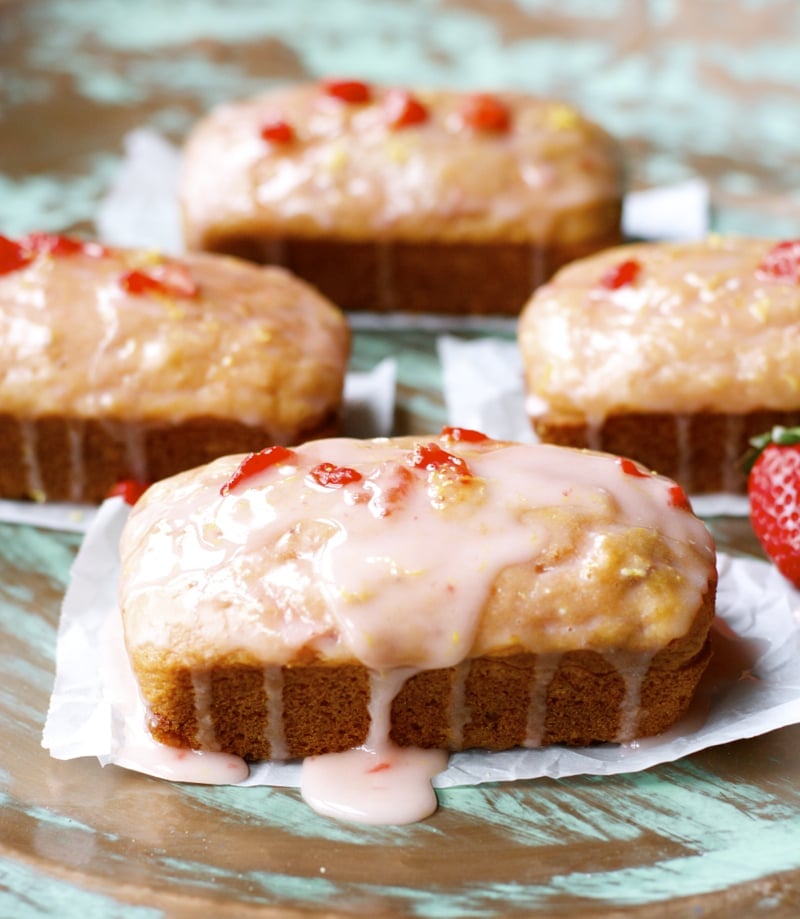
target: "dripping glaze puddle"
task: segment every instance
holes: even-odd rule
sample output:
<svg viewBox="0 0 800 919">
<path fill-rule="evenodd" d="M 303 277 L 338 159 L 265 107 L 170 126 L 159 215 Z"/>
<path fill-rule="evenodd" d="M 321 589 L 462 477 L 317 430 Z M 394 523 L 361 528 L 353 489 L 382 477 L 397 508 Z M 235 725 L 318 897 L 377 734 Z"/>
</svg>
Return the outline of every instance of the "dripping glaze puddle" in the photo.
<svg viewBox="0 0 800 919">
<path fill-rule="evenodd" d="M 408 675 L 402 671 L 392 679 L 377 680 L 372 705 L 373 719 L 370 734 L 364 746 L 346 751 L 305 758 L 302 762 L 300 788 L 303 799 L 316 812 L 335 819 L 373 825 L 402 825 L 422 821 L 438 808 L 438 800 L 430 781 L 447 767 L 449 757 L 446 751 L 437 749 L 402 748 L 381 737 L 381 726 L 386 727 L 387 712 L 397 683 Z M 115 765 L 169 781 L 217 785 L 235 785 L 247 780 L 250 770 L 243 758 L 230 754 L 169 747 L 154 740 L 147 729 L 147 710 L 138 688 L 125 647 L 121 616 L 117 614 L 108 617 L 98 637 L 101 648 L 101 676 L 107 692 L 107 701 L 114 712 L 115 738 L 112 751 Z"/>
<path fill-rule="evenodd" d="M 306 803 L 318 813 L 341 820 L 376 825 L 401 825 L 419 821 L 429 816 L 437 809 L 438 801 L 430 780 L 447 767 L 448 754 L 440 749 L 400 748 L 388 742 L 377 748 L 361 747 L 341 752 L 304 758 L 301 774 L 301 794 Z"/>
</svg>

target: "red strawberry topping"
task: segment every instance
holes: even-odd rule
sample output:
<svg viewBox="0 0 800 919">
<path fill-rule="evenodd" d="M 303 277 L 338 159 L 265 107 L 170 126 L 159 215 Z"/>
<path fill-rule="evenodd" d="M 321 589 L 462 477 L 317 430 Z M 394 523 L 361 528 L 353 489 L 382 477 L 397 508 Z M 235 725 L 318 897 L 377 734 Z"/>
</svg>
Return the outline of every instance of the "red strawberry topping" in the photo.
<svg viewBox="0 0 800 919">
<path fill-rule="evenodd" d="M 260 132 L 260 136 L 266 141 L 272 144 L 281 146 L 291 144 L 295 139 L 295 132 L 293 127 L 288 122 L 278 119 L 262 125 Z"/>
<path fill-rule="evenodd" d="M 464 459 L 443 449 L 433 442 L 425 445 L 417 444 L 414 449 L 409 455 L 407 462 L 413 468 L 423 469 L 430 472 L 437 471 L 448 471 L 457 473 L 463 477 L 472 477 L 472 472 Z"/>
<path fill-rule="evenodd" d="M 244 458 L 237 468 L 220 489 L 220 494 L 225 496 L 235 489 L 239 484 L 271 467 L 292 459 L 296 454 L 291 450 L 282 446 L 270 446 L 256 453 L 251 453 Z"/>
<path fill-rule="evenodd" d="M 323 462 L 314 467 L 309 473 L 311 480 L 322 487 L 331 488 L 339 488 L 345 485 L 361 481 L 363 477 L 361 473 L 350 467 L 338 466 L 328 462 Z"/>
<path fill-rule="evenodd" d="M 93 257 L 100 257 L 106 254 L 107 248 L 96 242 L 80 240 L 66 236 L 41 232 L 35 232 L 22 237 L 18 242 L 0 235 L 0 275 L 12 272 L 23 268 L 38 256 L 43 255 L 58 257 L 66 257 L 78 254 L 83 254 Z"/>
<path fill-rule="evenodd" d="M 117 496 L 122 497 L 125 502 L 129 505 L 133 506 L 149 486 L 149 483 L 131 479 L 126 479 L 118 482 L 109 490 L 108 495 L 109 498 Z"/>
<path fill-rule="evenodd" d="M 198 287 L 185 266 L 175 263 L 166 263 L 145 271 L 136 269 L 124 273 L 119 280 L 120 285 L 128 294 L 145 296 L 150 295 L 169 297 L 190 298 L 198 293 Z"/>
<path fill-rule="evenodd" d="M 48 254 L 56 256 L 66 256 L 78 254 L 85 251 L 87 244 L 83 241 L 61 235 L 39 232 L 29 234 L 21 240 L 21 244 L 37 254 Z"/>
<path fill-rule="evenodd" d="M 384 104 L 388 126 L 395 130 L 409 126 L 426 122 L 429 118 L 429 113 L 427 107 L 406 90 L 393 90 L 387 93 Z"/>
<path fill-rule="evenodd" d="M 465 97 L 461 109 L 461 115 L 464 124 L 473 129 L 481 132 L 501 134 L 509 131 L 511 124 L 511 113 L 507 106 L 493 94 L 480 93 Z"/>
<path fill-rule="evenodd" d="M 4 236 L 0 236 L 0 275 L 7 274 L 25 267 L 33 258 L 33 253 L 23 245 L 15 241 Z"/>
<path fill-rule="evenodd" d="M 771 279 L 800 284 L 800 239 L 784 241 L 776 244 L 765 257 L 757 269 L 757 276 L 761 279 Z"/>
<path fill-rule="evenodd" d="M 623 472 L 623 473 L 636 477 L 649 477 L 649 473 L 631 459 L 622 457 L 618 457 L 616 461 L 620 466 Z"/>
<path fill-rule="evenodd" d="M 683 509 L 688 511 L 692 511 L 690 500 L 681 486 L 677 484 L 672 484 L 668 491 L 669 498 L 668 502 L 670 506 Z"/>
<path fill-rule="evenodd" d="M 322 82 L 322 89 L 327 95 L 347 103 L 354 104 L 368 103 L 372 97 L 372 91 L 369 85 L 363 81 L 353 80 L 329 79 Z"/>
<path fill-rule="evenodd" d="M 484 442 L 490 440 L 488 436 L 479 431 L 455 426 L 444 426 L 440 433 L 440 437 L 458 442 Z"/>
<path fill-rule="evenodd" d="M 605 288 L 611 290 L 615 290 L 633 284 L 639 275 L 642 267 L 638 261 L 632 259 L 626 260 L 611 268 L 600 278 L 600 285 Z"/>
<path fill-rule="evenodd" d="M 750 503 L 750 518 L 753 529 L 765 552 L 781 573 L 800 588 L 800 428 L 775 428 L 771 433 L 752 440 L 755 458 L 748 475 L 748 492 Z"/>
</svg>

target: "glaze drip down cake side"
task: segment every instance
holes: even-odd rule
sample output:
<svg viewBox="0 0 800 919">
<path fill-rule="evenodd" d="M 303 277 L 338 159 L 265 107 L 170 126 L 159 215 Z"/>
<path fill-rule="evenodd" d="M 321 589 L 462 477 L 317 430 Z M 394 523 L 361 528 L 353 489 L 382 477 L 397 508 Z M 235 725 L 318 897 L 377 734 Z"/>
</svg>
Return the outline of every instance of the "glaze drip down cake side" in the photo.
<svg viewBox="0 0 800 919">
<path fill-rule="evenodd" d="M 285 443 L 336 433 L 350 343 L 347 325 L 340 311 L 307 285 L 281 269 L 260 267 L 231 258 L 200 253 L 174 259 L 154 251 L 110 248 L 95 243 L 45 234 L 34 234 L 18 241 L 0 237 L 0 478 L 0 497 L 100 502 L 119 479 L 152 481 L 230 453 L 256 450 L 265 442 Z"/>
<path fill-rule="evenodd" d="M 701 242 L 634 244 L 615 248 L 569 265 L 533 294 L 519 321 L 519 340 L 525 371 L 529 416 L 541 441 L 600 449 L 633 457 L 650 468 L 678 480 L 690 493 L 745 492 L 746 478 L 741 462 L 751 438 L 776 425 L 800 425 L 800 242 L 713 236 Z"/>
<path fill-rule="evenodd" d="M 357 81 L 328 80 L 280 87 L 250 99 L 231 102 L 212 111 L 190 133 L 183 152 L 180 194 L 187 248 L 232 253 L 259 262 L 283 264 L 347 310 L 517 315 L 533 289 L 563 263 L 621 241 L 622 159 L 619 145 L 601 128 L 564 103 L 515 92 L 472 93 L 377 86 Z"/>
<path fill-rule="evenodd" d="M 713 538 L 692 511 L 680 487 L 624 458 L 561 447 L 503 442 L 451 427 L 428 439 L 323 439 L 291 448 L 271 447 L 254 454 L 228 456 L 153 485 L 133 508 L 122 535 L 120 597 L 126 645 L 156 740 L 171 746 L 232 753 L 250 760 L 317 756 L 375 742 L 376 725 L 394 745 L 451 750 L 622 741 L 664 732 L 685 712 L 710 655 L 708 633 L 714 614 L 716 574 Z"/>
</svg>

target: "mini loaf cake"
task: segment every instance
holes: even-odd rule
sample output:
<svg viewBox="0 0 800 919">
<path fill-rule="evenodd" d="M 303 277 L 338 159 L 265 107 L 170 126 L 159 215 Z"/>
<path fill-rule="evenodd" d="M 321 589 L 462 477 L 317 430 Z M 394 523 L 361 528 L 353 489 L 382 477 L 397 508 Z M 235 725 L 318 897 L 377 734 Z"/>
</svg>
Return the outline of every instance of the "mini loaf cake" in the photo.
<svg viewBox="0 0 800 919">
<path fill-rule="evenodd" d="M 518 93 L 468 94 L 449 91 L 405 91 L 356 81 L 329 81 L 289 86 L 218 108 L 197 125 L 185 145 L 180 192 L 188 248 L 232 253 L 260 262 L 283 264 L 318 287 L 344 309 L 449 313 L 518 313 L 533 288 L 564 263 L 620 241 L 621 159 L 617 144 L 603 131 L 567 105 Z"/>
<path fill-rule="evenodd" d="M 525 369 L 529 411 L 534 428 L 542 441 L 601 449 L 634 457 L 648 467 L 678 480 L 690 493 L 743 492 L 746 484 L 740 461 L 751 437 L 776 425 L 800 424 L 800 243 L 713 236 L 702 242 L 637 244 L 617 248 L 570 265 L 534 294 L 519 320 L 519 341 Z"/>
<path fill-rule="evenodd" d="M 156 484 L 134 506 L 121 538 L 120 602 L 128 654 L 151 717 L 151 734 L 164 744 L 237 754 L 249 760 L 308 756 L 358 747 L 382 724 L 395 745 L 451 750 L 622 741 L 663 732 L 685 711 L 709 657 L 708 631 L 714 614 L 716 574 L 713 540 L 678 486 L 624 458 L 553 446 L 498 442 L 464 429 L 450 428 L 430 439 L 322 440 L 289 449 L 275 446 L 245 457 L 230 456 Z"/>
<path fill-rule="evenodd" d="M 256 449 L 266 441 L 284 443 L 335 432 L 349 347 L 349 334 L 343 315 L 319 294 L 281 269 L 263 268 L 230 258 L 200 254 L 176 260 L 153 252 L 113 249 L 64 237 L 36 234 L 16 242 L 0 236 L 0 468 L 0 497 L 97 502 L 122 478 L 152 481 L 229 453 Z"/>
</svg>

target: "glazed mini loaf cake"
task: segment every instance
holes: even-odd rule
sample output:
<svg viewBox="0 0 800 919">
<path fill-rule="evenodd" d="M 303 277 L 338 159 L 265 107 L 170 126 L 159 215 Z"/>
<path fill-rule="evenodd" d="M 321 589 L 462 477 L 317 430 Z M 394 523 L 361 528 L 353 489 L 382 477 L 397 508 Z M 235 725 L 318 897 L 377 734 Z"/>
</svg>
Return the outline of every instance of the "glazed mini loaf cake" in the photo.
<svg viewBox="0 0 800 919">
<path fill-rule="evenodd" d="M 158 741 L 174 746 L 233 753 L 250 760 L 307 756 L 359 747 L 379 724 L 396 745 L 450 750 L 621 741 L 662 732 L 684 712 L 709 658 L 708 632 L 714 613 L 716 574 L 713 540 L 677 485 L 623 458 L 559 447 L 498 442 L 468 430 L 445 428 L 439 437 L 359 440 L 336 438 L 223 459 L 156 484 L 134 506 L 121 539 L 120 603 L 127 648 Z"/>
<path fill-rule="evenodd" d="M 180 194 L 187 247 L 235 254 L 260 262 L 282 264 L 314 284 L 346 310 L 517 314 L 533 288 L 564 263 L 620 241 L 621 159 L 617 144 L 601 129 L 564 104 L 517 93 L 476 94 L 377 87 L 358 81 L 330 81 L 288 86 L 218 108 L 196 126 L 184 149 Z"/>
<path fill-rule="evenodd" d="M 307 285 L 278 268 L 263 268 L 230 258 L 199 253 L 177 260 L 153 252 L 113 249 L 64 237 L 36 234 L 19 241 L 0 238 L 0 481 L 0 497 L 99 502 L 120 478 L 152 481 L 234 451 L 254 450 L 267 439 L 280 444 L 335 432 L 349 347 L 349 333 L 342 313 Z"/>
<path fill-rule="evenodd" d="M 529 411 L 536 433 L 546 442 L 601 449 L 634 457 L 648 467 L 678 480 L 690 493 L 743 492 L 746 484 L 741 462 L 751 437 L 776 425 L 800 424 L 800 243 L 715 236 L 701 242 L 637 244 L 617 248 L 570 265 L 534 294 L 519 320 L 519 339 L 525 371 Z"/>
</svg>

